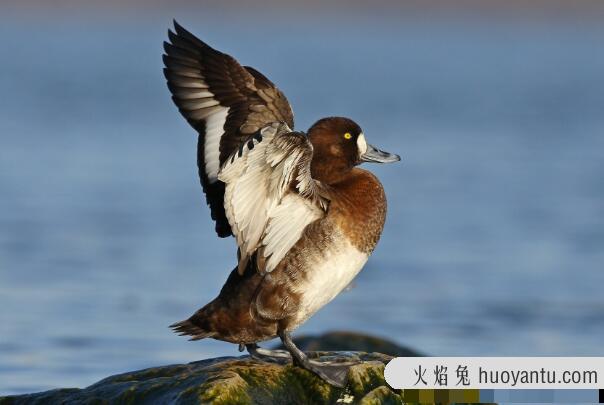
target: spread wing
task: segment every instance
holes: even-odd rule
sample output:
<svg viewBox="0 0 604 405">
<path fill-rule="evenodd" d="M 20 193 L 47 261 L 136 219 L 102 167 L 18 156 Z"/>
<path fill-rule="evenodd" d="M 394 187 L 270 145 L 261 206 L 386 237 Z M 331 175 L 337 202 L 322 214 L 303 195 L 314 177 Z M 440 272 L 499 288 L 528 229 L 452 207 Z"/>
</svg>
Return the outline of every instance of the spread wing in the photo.
<svg viewBox="0 0 604 405">
<path fill-rule="evenodd" d="M 243 272 L 250 258 L 255 254 L 255 259 L 258 270 L 262 272 L 270 272 L 276 267 L 290 249 L 300 238 L 307 225 L 322 217 L 328 206 L 327 192 L 321 183 L 312 179 L 310 170 L 313 148 L 305 134 L 291 131 L 288 126 L 282 123 L 273 123 L 258 132 L 234 152 L 219 173 L 218 178 L 225 183 L 225 210 L 240 250 L 239 271 Z"/>
<path fill-rule="evenodd" d="M 224 211 L 224 183 L 218 179 L 218 173 L 228 157 L 251 135 L 272 122 L 282 121 L 292 128 L 294 124 L 292 110 L 285 96 L 271 81 L 251 67 L 243 67 L 234 58 L 211 48 L 175 22 L 175 32 L 169 31 L 169 42 L 165 42 L 163 59 L 165 66 L 164 72 L 173 100 L 181 113 L 198 133 L 197 158 L 200 179 L 212 217 L 216 222 L 216 231 L 221 238 L 233 234 Z"/>
</svg>

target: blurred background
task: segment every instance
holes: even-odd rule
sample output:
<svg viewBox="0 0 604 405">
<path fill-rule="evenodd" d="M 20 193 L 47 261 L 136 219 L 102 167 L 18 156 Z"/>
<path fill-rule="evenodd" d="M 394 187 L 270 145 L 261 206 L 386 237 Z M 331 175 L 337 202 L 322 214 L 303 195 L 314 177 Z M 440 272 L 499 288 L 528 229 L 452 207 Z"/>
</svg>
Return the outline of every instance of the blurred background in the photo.
<svg viewBox="0 0 604 405">
<path fill-rule="evenodd" d="M 235 261 L 235 241 L 216 239 L 197 177 L 195 157 L 196 135 L 172 105 L 162 73 L 162 43 L 173 18 L 213 46 L 262 71 L 283 90 L 294 107 L 297 128 L 305 130 L 319 117 L 344 114 L 359 122 L 372 144 L 403 156 L 403 164 L 368 167 L 383 181 L 389 201 L 388 220 L 379 246 L 351 290 L 344 293 L 305 324 L 298 333 L 318 333 L 336 329 L 359 331 L 389 338 L 431 355 L 604 355 L 604 271 L 604 3 L 600 1 L 467 1 L 363 2 L 247 3 L 241 2 L 88 1 L 1 0 L 0 7 L 0 361 L 0 394 L 37 391 L 57 387 L 86 386 L 110 374 L 221 355 L 237 355 L 236 346 L 214 341 L 190 342 L 173 334 L 166 325 L 185 318 L 216 295 Z"/>
</svg>

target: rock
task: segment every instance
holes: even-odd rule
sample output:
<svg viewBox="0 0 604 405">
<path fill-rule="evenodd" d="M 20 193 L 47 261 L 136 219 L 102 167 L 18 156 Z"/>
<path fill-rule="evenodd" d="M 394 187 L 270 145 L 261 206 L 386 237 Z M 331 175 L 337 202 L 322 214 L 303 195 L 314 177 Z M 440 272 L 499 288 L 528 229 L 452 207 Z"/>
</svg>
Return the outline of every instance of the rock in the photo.
<svg viewBox="0 0 604 405">
<path fill-rule="evenodd" d="M 289 364 L 261 362 L 247 357 L 225 357 L 195 362 L 183 365 L 173 365 L 153 368 L 112 376 L 83 389 L 59 389 L 33 394 L 0 398 L 0 405 L 17 404 L 55 404 L 59 403 L 80 404 L 128 403 L 135 404 L 200 404 L 204 403 L 221 404 L 325 404 L 353 402 L 371 404 L 386 401 L 390 403 L 402 403 L 399 393 L 390 389 L 385 382 L 383 375 L 384 365 L 391 357 L 377 353 L 327 352 L 315 352 L 313 357 L 323 360 L 340 361 L 362 360 L 369 362 L 353 366 L 349 373 L 349 383 L 345 389 L 339 389 L 331 386 L 309 372 Z"/>
<path fill-rule="evenodd" d="M 186 364 L 157 367 L 111 376 L 83 389 L 58 389 L 39 393 L 16 396 L 0 397 L 0 405 L 17 404 L 107 404 L 111 403 L 148 404 L 321 404 L 346 403 L 373 404 L 385 403 L 402 404 L 401 392 L 390 389 L 383 377 L 384 365 L 393 357 L 378 353 L 335 351 L 314 351 L 309 353 L 309 357 L 324 361 L 359 361 L 349 371 L 347 388 L 342 389 L 331 386 L 313 374 L 286 361 L 266 362 L 252 359 L 248 356 L 215 358 Z M 301 339 L 301 347 L 330 347 L 343 338 L 349 343 L 345 348 L 351 348 L 357 341 L 362 348 L 386 348 L 391 353 L 408 353 L 393 343 L 362 335 L 337 332 L 324 335 L 324 341 L 309 337 Z"/>
</svg>

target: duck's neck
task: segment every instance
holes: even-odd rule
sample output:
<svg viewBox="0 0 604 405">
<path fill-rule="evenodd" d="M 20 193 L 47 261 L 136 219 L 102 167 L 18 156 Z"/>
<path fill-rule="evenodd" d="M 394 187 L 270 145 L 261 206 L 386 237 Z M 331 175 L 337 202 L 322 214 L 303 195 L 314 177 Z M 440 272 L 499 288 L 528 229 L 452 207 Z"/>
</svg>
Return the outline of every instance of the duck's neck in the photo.
<svg viewBox="0 0 604 405">
<path fill-rule="evenodd" d="M 314 155 L 311 164 L 311 172 L 313 179 L 320 181 L 325 184 L 332 185 L 340 182 L 347 178 L 350 175 L 353 168 L 349 163 L 329 156 L 323 156 L 319 153 Z"/>
</svg>

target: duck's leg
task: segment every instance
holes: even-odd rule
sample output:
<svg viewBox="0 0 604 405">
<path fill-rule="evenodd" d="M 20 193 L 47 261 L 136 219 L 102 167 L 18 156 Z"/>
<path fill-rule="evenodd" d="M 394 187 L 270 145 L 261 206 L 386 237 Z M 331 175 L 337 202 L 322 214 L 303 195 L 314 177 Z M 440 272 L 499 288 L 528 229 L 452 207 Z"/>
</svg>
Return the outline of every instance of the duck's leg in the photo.
<svg viewBox="0 0 604 405">
<path fill-rule="evenodd" d="M 294 343 L 291 338 L 291 335 L 286 331 L 280 331 L 279 335 L 284 345 L 290 353 L 292 357 L 294 365 L 301 367 L 316 374 L 331 385 L 342 388 L 346 386 L 348 373 L 351 363 L 323 363 L 308 359 L 305 353 L 300 350 Z"/>
<path fill-rule="evenodd" d="M 260 347 L 255 343 L 250 344 L 246 344 L 245 347 L 250 355 L 252 357 L 261 360 L 272 360 L 285 359 L 290 360 L 291 356 L 288 351 L 282 350 L 275 350 L 265 349 Z"/>
</svg>

